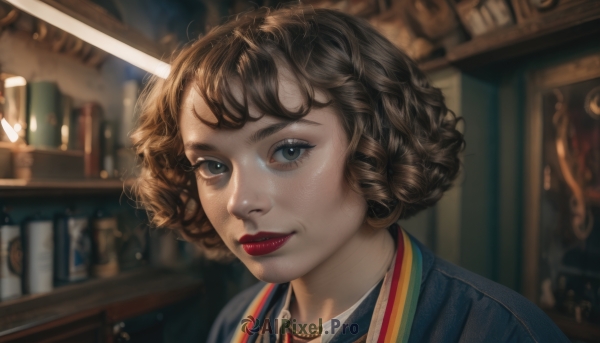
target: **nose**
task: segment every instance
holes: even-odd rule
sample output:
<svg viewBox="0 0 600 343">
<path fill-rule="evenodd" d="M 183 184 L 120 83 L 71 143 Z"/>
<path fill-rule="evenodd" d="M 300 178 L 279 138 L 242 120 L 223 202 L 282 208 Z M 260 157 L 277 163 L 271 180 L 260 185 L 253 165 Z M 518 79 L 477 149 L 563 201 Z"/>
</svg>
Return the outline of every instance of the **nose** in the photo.
<svg viewBox="0 0 600 343">
<path fill-rule="evenodd" d="M 237 168 L 233 172 L 231 177 L 230 184 L 232 191 L 227 205 L 227 209 L 229 213 L 238 219 L 243 220 L 248 220 L 255 219 L 268 213 L 272 207 L 272 203 L 268 193 L 268 186 L 261 181 L 265 180 L 266 176 L 257 171 L 246 169 Z"/>
</svg>

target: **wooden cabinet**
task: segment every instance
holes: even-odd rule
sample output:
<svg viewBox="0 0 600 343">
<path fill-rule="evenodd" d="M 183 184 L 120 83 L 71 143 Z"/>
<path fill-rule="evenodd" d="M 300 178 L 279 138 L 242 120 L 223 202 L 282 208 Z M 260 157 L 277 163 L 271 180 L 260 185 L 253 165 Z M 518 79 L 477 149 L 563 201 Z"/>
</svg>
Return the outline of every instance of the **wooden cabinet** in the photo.
<svg viewBox="0 0 600 343">
<path fill-rule="evenodd" d="M 127 330 L 114 330 L 120 322 L 202 295 L 203 289 L 202 281 L 189 271 L 149 267 L 124 273 L 113 278 L 92 280 L 59 288 L 49 293 L 32 296 L 27 296 L 14 300 L 0 303 L 0 342 L 99 342 L 117 342 L 116 336 L 128 337 Z"/>
</svg>

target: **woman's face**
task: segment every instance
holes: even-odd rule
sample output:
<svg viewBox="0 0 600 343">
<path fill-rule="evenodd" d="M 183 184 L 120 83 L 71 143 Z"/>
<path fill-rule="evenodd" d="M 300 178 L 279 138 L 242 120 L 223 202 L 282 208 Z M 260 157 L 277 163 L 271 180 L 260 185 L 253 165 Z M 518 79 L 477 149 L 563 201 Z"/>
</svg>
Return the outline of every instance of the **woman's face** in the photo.
<svg viewBox="0 0 600 343">
<path fill-rule="evenodd" d="M 212 123 L 216 120 L 202 98 L 193 86 L 188 86 L 184 94 L 180 120 L 180 128 L 186 156 L 194 167 L 201 204 L 208 218 L 226 245 L 249 269 L 257 278 L 267 282 L 283 283 L 303 276 L 330 258 L 360 230 L 367 207 L 365 199 L 350 189 L 344 179 L 345 153 L 348 141 L 334 108 L 330 106 L 313 110 L 301 120 L 293 122 L 267 115 L 257 121 L 247 123 L 240 129 L 234 130 L 222 129 L 214 130 L 202 123 L 193 112 Z M 282 103 L 295 110 L 302 102 L 296 85 L 284 69 L 280 75 L 279 92 Z M 260 115 L 251 105 L 250 113 L 254 118 Z M 317 100 L 325 101 L 324 94 L 317 94 Z M 234 97 L 241 93 L 234 88 Z"/>
</svg>

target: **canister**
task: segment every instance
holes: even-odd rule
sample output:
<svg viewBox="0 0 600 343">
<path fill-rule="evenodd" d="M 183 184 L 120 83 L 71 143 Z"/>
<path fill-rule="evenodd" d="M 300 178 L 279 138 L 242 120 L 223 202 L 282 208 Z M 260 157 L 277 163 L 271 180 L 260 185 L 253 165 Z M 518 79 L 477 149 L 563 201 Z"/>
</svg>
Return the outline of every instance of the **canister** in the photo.
<svg viewBox="0 0 600 343">
<path fill-rule="evenodd" d="M 96 178 L 100 176 L 101 166 L 101 151 L 102 121 L 103 115 L 102 108 L 96 103 L 91 102 L 83 105 L 79 112 L 77 124 L 77 148 L 84 151 L 84 155 L 85 173 L 86 177 Z"/>
<path fill-rule="evenodd" d="M 55 280 L 57 285 L 84 280 L 88 278 L 91 259 L 91 241 L 88 218 L 84 217 L 76 217 L 67 213 L 56 216 L 55 225 L 55 247 L 54 262 Z"/>
<path fill-rule="evenodd" d="M 29 294 L 35 294 L 48 292 L 53 289 L 53 256 L 54 250 L 53 221 L 48 219 L 43 219 L 39 216 L 27 220 L 23 226 L 23 230 L 22 235 L 24 251 L 23 276 L 23 292 Z"/>
<path fill-rule="evenodd" d="M 101 212 L 97 212 L 92 221 L 93 263 L 93 275 L 100 277 L 110 277 L 118 274 L 119 270 L 119 266 L 116 242 L 116 236 L 119 234 L 117 220 L 115 217 L 106 216 Z"/>
<path fill-rule="evenodd" d="M 28 103 L 29 103 L 29 113 L 28 138 L 29 145 L 39 148 L 41 147 L 50 148 L 58 148 L 61 144 L 61 134 L 62 118 L 60 104 L 60 93 L 56 84 L 51 82 L 40 81 L 42 82 L 33 82 L 29 84 L 30 88 Z"/>
<path fill-rule="evenodd" d="M 22 293 L 22 282 L 21 284 L 23 256 L 20 227 L 13 222 L 6 212 L 0 210 L 0 299 L 5 300 L 19 297 Z"/>
</svg>

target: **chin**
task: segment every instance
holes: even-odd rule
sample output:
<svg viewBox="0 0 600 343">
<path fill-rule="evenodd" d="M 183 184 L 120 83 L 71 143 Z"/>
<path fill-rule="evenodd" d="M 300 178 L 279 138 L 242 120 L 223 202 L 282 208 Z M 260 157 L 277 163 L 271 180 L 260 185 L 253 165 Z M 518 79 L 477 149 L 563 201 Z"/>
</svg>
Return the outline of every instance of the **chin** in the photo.
<svg viewBox="0 0 600 343">
<path fill-rule="evenodd" d="M 253 275 L 260 280 L 269 283 L 286 283 L 301 277 L 306 274 L 309 270 L 305 264 L 287 260 L 290 258 L 280 257 L 266 257 L 254 260 L 242 260 L 242 261 Z"/>
</svg>

